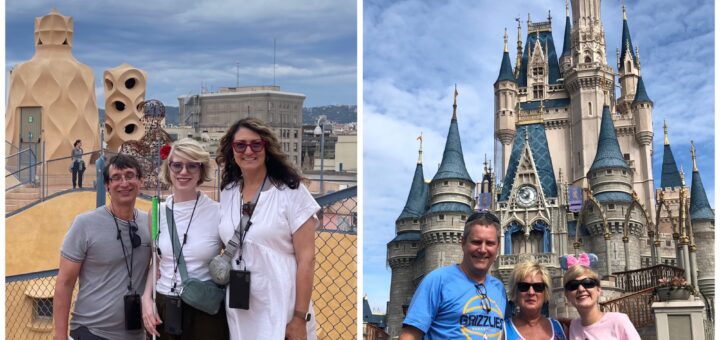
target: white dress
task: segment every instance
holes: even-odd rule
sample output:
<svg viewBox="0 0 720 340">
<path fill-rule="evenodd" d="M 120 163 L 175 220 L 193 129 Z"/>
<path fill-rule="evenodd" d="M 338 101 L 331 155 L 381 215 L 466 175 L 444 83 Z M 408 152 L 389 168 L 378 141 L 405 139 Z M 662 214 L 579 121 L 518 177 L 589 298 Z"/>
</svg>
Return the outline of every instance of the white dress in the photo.
<svg viewBox="0 0 720 340">
<path fill-rule="evenodd" d="M 291 321 L 295 307 L 295 288 L 297 264 L 292 239 L 293 233 L 318 211 L 320 207 L 303 184 L 294 190 L 286 187 L 279 189 L 273 185 L 267 190 L 261 193 L 252 218 L 252 224 L 246 235 L 243 246 L 243 262 L 238 266 L 235 260 L 237 255 L 232 262 L 233 269 L 246 269 L 251 272 L 250 310 L 229 308 L 226 298 L 226 308 L 231 340 L 254 339 L 284 340 L 286 325 Z M 240 219 L 241 196 L 239 186 L 225 188 L 221 193 L 221 210 L 220 235 L 223 242 L 227 245 Z M 308 339 L 316 339 L 315 328 L 315 316 L 307 323 Z M 313 315 L 312 308 L 308 306 Z"/>
</svg>

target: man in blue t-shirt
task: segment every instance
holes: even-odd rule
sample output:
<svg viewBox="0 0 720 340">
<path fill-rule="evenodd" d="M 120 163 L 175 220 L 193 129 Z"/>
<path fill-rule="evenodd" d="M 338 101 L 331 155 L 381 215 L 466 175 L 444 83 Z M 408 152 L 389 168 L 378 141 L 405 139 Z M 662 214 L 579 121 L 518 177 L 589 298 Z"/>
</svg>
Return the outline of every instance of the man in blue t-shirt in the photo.
<svg viewBox="0 0 720 340">
<path fill-rule="evenodd" d="M 463 256 L 462 263 L 439 268 L 427 274 L 416 290 L 404 321 L 399 340 L 428 339 L 502 339 L 506 302 L 506 295 L 503 283 L 488 273 L 497 256 L 499 245 L 499 219 L 488 210 L 471 214 L 465 226 L 461 241 Z"/>
</svg>

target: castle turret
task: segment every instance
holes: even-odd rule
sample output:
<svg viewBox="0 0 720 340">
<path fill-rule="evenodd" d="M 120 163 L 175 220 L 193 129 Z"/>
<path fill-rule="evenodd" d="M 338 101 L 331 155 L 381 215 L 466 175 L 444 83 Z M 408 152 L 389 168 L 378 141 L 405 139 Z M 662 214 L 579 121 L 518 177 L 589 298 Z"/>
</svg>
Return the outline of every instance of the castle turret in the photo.
<svg viewBox="0 0 720 340">
<path fill-rule="evenodd" d="M 661 175 L 661 183 L 660 187 L 663 189 L 679 188 L 683 186 L 675 159 L 669 141 L 667 124 L 664 122 L 664 144 L 663 159 Z"/>
<path fill-rule="evenodd" d="M 396 237 L 387 244 L 387 253 L 388 263 L 392 270 L 391 285 L 387 314 L 387 331 L 390 336 L 399 336 L 404 316 L 403 306 L 408 306 L 414 292 L 414 285 L 408 284 L 414 280 L 414 274 L 413 263 L 420 248 L 421 236 L 421 220 L 426 208 L 428 201 L 429 188 L 424 179 L 422 161 L 422 144 L 421 144 L 415 172 L 405 206 L 395 223 L 396 227 Z M 419 137 L 420 143 L 423 137 Z"/>
<path fill-rule="evenodd" d="M 618 102 L 618 106 L 617 110 L 622 114 L 629 114 L 632 104 L 636 97 L 636 91 L 639 87 L 638 80 L 640 76 L 640 65 L 633 46 L 629 30 L 625 7 L 623 4 L 623 26 L 621 42 L 620 54 L 617 66 L 618 70 L 621 92 Z"/>
<path fill-rule="evenodd" d="M 430 184 L 430 207 L 424 216 L 424 223 L 422 227 L 422 236 L 425 253 L 423 269 L 420 273 L 423 275 L 438 267 L 460 262 L 462 257 L 462 249 L 458 246 L 463 230 L 465 221 L 472 211 L 472 194 L 474 187 L 474 183 L 466 168 L 463 155 L 457 120 L 457 104 L 456 99 L 453 105 L 453 113 L 441 164 Z"/>
<path fill-rule="evenodd" d="M 571 32 L 572 28 L 569 10 L 569 4 L 567 0 L 566 1 L 566 19 L 564 36 L 562 53 L 560 59 L 560 63 L 561 71 L 564 75 L 567 70 L 569 70 L 572 65 L 571 40 Z"/>
<path fill-rule="evenodd" d="M 593 161 L 593 150 L 597 148 L 603 106 L 609 103 L 612 112 L 614 104 L 611 99 L 613 97 L 615 80 L 613 69 L 607 64 L 604 29 L 600 19 L 600 0 L 572 0 L 572 18 L 571 39 L 572 67 L 564 74 L 564 83 L 572 101 L 570 116 L 571 127 L 570 136 L 572 144 L 567 152 L 569 157 L 569 163 L 570 167 L 567 174 L 571 184 L 585 185 L 585 177 Z"/>
<path fill-rule="evenodd" d="M 512 141 L 516 133 L 515 126 L 517 115 L 515 111 L 518 100 L 518 87 L 510 63 L 507 41 L 507 32 L 505 32 L 504 43 L 504 51 L 499 74 L 494 86 L 495 100 L 495 137 L 502 145 L 501 164 L 507 164 L 510 156 L 510 150 Z M 505 169 L 501 167 L 500 172 L 504 176 Z"/>
<path fill-rule="evenodd" d="M 692 249 L 696 254 L 697 264 L 697 268 L 703 268 L 698 274 L 698 283 L 701 293 L 710 300 L 711 306 L 714 299 L 714 262 L 715 254 L 714 250 L 715 240 L 714 236 L 715 232 L 714 227 L 714 212 L 708 201 L 705 189 L 700 176 L 696 161 L 695 145 L 691 143 L 691 151 L 693 163 L 693 167 L 690 204 L 690 216 L 693 230 L 696 249 Z"/>
<path fill-rule="evenodd" d="M 598 254 L 601 258 L 601 263 L 609 264 L 599 270 L 603 274 L 608 275 L 614 272 L 640 268 L 640 237 L 644 236 L 645 224 L 644 213 L 638 209 L 632 211 L 628 224 L 625 225 L 625 214 L 633 203 L 633 175 L 632 171 L 624 159 L 618 141 L 609 107 L 606 104 L 603 108 L 602 118 L 596 155 L 587 175 L 590 188 L 595 200 L 600 204 L 602 212 L 595 209 L 591 210 L 583 224 L 591 236 L 590 250 Z M 630 244 L 626 247 L 622 247 L 625 241 Z M 622 239 L 625 234 L 629 235 L 627 240 Z M 625 254 L 626 249 L 631 254 Z M 624 228 L 628 228 L 627 234 Z"/>
</svg>

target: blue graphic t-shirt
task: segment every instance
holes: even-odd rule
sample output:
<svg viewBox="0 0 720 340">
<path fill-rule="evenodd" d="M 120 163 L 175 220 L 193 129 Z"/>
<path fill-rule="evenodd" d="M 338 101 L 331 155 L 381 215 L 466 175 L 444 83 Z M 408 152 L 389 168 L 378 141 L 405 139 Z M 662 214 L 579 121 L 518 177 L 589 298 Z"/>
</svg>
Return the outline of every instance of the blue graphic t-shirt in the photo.
<svg viewBox="0 0 720 340">
<path fill-rule="evenodd" d="M 424 339 L 491 339 L 500 340 L 503 336 L 504 314 L 506 306 L 506 294 L 502 282 L 488 274 L 484 282 L 487 299 L 482 298 L 475 282 L 470 280 L 458 265 L 451 265 L 431 271 L 419 285 L 413 297 L 403 324 L 412 326 L 424 332 Z"/>
</svg>

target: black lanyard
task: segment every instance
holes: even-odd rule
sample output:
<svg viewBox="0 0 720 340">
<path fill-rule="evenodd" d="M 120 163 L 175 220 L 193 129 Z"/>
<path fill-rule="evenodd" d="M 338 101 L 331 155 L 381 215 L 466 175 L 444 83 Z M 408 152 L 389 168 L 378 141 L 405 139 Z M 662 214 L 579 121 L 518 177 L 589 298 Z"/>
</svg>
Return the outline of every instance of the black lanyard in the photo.
<svg viewBox="0 0 720 340">
<path fill-rule="evenodd" d="M 239 247 L 240 251 L 236 263 L 238 266 L 242 260 L 242 252 L 244 241 L 248 231 L 252 224 L 251 218 L 254 212 L 256 207 L 259 200 L 260 195 L 262 191 L 265 186 L 268 176 L 266 175 L 253 200 L 243 205 L 243 198 L 242 191 L 244 183 L 239 187 L 240 193 L 240 224 L 241 226 L 245 210 L 247 210 L 247 221 L 241 237 L 239 241 Z"/>
<path fill-rule="evenodd" d="M 114 220 L 116 226 L 118 238 L 120 240 L 121 246 L 123 253 L 123 261 L 126 266 L 128 273 L 129 279 L 129 283 L 127 287 L 129 292 L 133 292 L 132 285 L 132 275 L 133 263 L 134 249 L 131 245 L 130 254 L 130 262 L 128 265 L 127 258 L 127 253 L 125 249 L 124 242 L 122 238 L 121 233 L 117 219 L 111 209 L 108 209 Z M 129 239 L 133 238 L 130 234 L 130 228 L 133 226 L 128 225 L 128 231 Z M 133 222 L 135 222 L 135 215 L 133 211 Z"/>
</svg>

